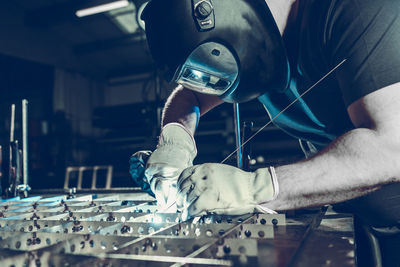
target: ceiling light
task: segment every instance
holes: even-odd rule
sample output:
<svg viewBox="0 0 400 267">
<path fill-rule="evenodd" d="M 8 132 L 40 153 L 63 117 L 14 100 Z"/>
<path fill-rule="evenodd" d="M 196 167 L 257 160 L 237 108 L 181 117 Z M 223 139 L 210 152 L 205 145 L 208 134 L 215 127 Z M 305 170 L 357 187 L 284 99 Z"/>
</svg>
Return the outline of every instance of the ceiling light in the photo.
<svg viewBox="0 0 400 267">
<path fill-rule="evenodd" d="M 127 34 L 131 34 L 136 32 L 138 30 L 138 26 L 136 20 L 136 9 L 135 5 L 131 2 L 130 1 L 130 5 L 124 8 L 119 9 L 111 11 L 106 13 L 106 16 L 109 17 L 112 22 L 123 32 Z"/>
<path fill-rule="evenodd" d="M 116 1 L 104 4 L 91 7 L 79 10 L 75 13 L 77 17 L 82 17 L 91 15 L 105 12 L 116 9 L 125 7 L 129 5 L 129 1 L 127 0 L 118 0 L 120 1 Z"/>
</svg>

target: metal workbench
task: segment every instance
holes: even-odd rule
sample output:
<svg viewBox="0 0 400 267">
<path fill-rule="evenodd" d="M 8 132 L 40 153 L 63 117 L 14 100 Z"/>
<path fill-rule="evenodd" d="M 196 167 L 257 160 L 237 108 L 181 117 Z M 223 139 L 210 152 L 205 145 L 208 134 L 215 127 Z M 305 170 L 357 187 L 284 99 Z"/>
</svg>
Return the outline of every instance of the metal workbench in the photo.
<svg viewBox="0 0 400 267">
<path fill-rule="evenodd" d="M 301 211 L 275 215 L 251 214 L 240 216 L 227 216 L 211 215 L 179 223 L 179 213 L 156 213 L 156 206 L 153 198 L 144 193 L 123 193 L 115 191 L 111 193 L 88 193 L 51 195 L 43 194 L 23 199 L 15 198 L 0 201 L 0 266 L 147 266 L 216 265 L 229 266 L 233 265 L 266 266 L 354 266 L 354 242 L 351 216 L 347 214 L 338 214 L 327 208 Z"/>
</svg>

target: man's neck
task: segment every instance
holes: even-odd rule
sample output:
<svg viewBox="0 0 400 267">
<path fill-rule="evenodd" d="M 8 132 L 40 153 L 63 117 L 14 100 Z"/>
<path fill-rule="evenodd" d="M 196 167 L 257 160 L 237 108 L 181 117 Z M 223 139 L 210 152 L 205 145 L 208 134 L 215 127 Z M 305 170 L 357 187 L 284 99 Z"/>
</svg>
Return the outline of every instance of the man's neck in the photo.
<svg viewBox="0 0 400 267">
<path fill-rule="evenodd" d="M 265 0 L 268 5 L 271 12 L 274 18 L 280 32 L 282 36 L 285 34 L 286 30 L 292 26 L 291 24 L 295 23 L 296 21 L 298 11 L 299 1 L 300 0 Z"/>
</svg>

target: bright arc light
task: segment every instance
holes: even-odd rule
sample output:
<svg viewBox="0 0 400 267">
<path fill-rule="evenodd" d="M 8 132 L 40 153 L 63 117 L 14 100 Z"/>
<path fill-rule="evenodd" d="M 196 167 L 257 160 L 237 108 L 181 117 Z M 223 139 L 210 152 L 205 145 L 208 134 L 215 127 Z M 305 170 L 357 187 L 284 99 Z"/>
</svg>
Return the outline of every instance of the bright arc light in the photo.
<svg viewBox="0 0 400 267">
<path fill-rule="evenodd" d="M 79 10 L 75 13 L 77 17 L 82 17 L 91 15 L 101 13 L 120 8 L 125 7 L 129 5 L 129 1 L 127 0 L 118 0 L 120 1 L 116 1 L 105 4 L 100 5 L 92 7 Z"/>
<path fill-rule="evenodd" d="M 163 221 L 161 217 L 156 215 L 154 215 L 153 220 L 154 223 L 162 223 Z"/>
<path fill-rule="evenodd" d="M 194 74 L 196 78 L 201 78 L 203 75 L 203 73 L 199 71 L 195 70 L 192 70 L 193 76 Z"/>
</svg>

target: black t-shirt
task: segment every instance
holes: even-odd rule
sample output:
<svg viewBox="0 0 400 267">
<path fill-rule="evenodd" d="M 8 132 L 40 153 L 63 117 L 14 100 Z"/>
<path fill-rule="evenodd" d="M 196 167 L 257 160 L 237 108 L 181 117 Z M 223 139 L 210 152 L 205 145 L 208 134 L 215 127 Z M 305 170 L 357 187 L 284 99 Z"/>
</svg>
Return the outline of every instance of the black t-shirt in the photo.
<svg viewBox="0 0 400 267">
<path fill-rule="evenodd" d="M 264 105 L 272 117 L 279 113 L 283 108 L 322 77 L 345 58 L 346 62 L 281 116 L 274 121 L 276 125 L 295 137 L 310 141 L 318 145 L 324 146 L 353 127 L 347 113 L 346 108 L 356 100 L 370 93 L 400 81 L 400 1 L 390 0 L 306 0 L 300 2 L 298 36 L 286 43 L 291 69 L 292 82 L 290 88 L 283 93 L 279 92 L 268 92 L 259 99 Z"/>
<path fill-rule="evenodd" d="M 337 137 L 354 128 L 347 113 L 347 107 L 356 100 L 370 93 L 400 81 L 400 0 L 304 0 L 300 6 L 298 36 L 286 43 L 291 67 L 292 80 L 290 88 L 283 92 L 268 92 L 259 99 L 265 106 L 271 117 L 275 116 L 290 103 L 344 59 L 348 59 L 336 71 L 275 120 L 275 124 L 293 136 L 309 141 L 321 146 L 327 145 Z M 400 221 L 400 213 L 399 196 L 400 184 L 390 184 L 377 191 L 362 197 L 346 202 L 344 206 L 356 213 L 364 222 L 379 227 L 397 225 Z"/>
</svg>

